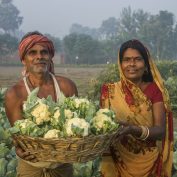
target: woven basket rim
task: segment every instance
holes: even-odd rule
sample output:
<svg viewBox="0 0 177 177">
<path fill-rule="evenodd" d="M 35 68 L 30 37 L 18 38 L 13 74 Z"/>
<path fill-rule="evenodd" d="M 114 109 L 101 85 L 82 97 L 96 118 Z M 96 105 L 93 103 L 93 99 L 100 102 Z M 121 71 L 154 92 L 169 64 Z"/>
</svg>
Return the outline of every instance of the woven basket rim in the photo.
<svg viewBox="0 0 177 177">
<path fill-rule="evenodd" d="M 84 140 L 92 138 L 104 138 L 104 137 L 116 135 L 117 131 L 114 131 L 114 132 L 102 134 L 97 135 L 93 135 L 93 134 L 88 136 L 82 137 L 73 137 L 75 136 L 71 137 L 64 137 L 52 138 L 36 137 L 32 137 L 28 135 L 17 134 L 13 134 L 12 137 L 20 137 L 29 139 L 34 140 L 40 140 L 44 141 L 51 140 L 56 140 L 54 141 L 59 140 Z"/>
</svg>

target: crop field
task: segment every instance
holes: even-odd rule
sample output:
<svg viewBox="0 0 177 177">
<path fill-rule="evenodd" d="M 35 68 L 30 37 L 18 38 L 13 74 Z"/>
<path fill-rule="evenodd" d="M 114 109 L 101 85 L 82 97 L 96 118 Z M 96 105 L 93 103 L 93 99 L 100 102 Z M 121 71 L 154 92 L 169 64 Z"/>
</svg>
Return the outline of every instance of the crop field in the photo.
<svg viewBox="0 0 177 177">
<path fill-rule="evenodd" d="M 89 87 L 91 80 L 97 76 L 103 68 L 77 68 L 71 67 L 73 68 L 67 67 L 64 68 L 60 67 L 56 67 L 55 70 L 56 75 L 61 75 L 69 78 L 75 82 L 77 86 L 78 90 L 80 96 L 85 96 L 89 90 L 90 89 Z M 0 86 L 1 88 L 5 87 L 8 88 L 12 86 L 14 84 L 21 78 L 22 78 L 21 71 L 22 71 L 22 67 L 11 67 L 13 66 L 8 67 L 0 66 Z"/>
<path fill-rule="evenodd" d="M 60 67 L 56 67 L 55 70 L 56 75 L 59 75 L 64 76 L 69 78 L 75 82 L 77 86 L 79 94 L 79 96 L 84 96 L 86 95 L 89 88 L 90 81 L 98 75 L 103 68 L 84 68 L 66 67 L 64 68 Z M 21 71 L 22 71 L 22 67 L 2 67 L 1 65 L 0 70 L 0 85 L 1 89 L 3 87 L 9 88 L 21 78 L 22 78 Z"/>
<path fill-rule="evenodd" d="M 82 67 L 84 68 L 68 67 L 57 67 L 55 68 L 55 72 L 57 75 L 61 75 L 69 78 L 75 82 L 77 86 L 79 94 L 79 96 L 86 96 L 88 91 L 89 91 L 90 87 L 89 87 L 91 80 L 95 78 L 104 68 L 94 68 L 88 67 L 90 68 Z M 8 88 L 10 87 L 17 82 L 18 79 L 22 78 L 21 71 L 22 71 L 22 67 L 4 67 L 0 66 L 0 88 L 4 88 L 2 87 Z M 177 118 L 175 118 L 174 121 L 174 129 L 177 130 Z"/>
</svg>

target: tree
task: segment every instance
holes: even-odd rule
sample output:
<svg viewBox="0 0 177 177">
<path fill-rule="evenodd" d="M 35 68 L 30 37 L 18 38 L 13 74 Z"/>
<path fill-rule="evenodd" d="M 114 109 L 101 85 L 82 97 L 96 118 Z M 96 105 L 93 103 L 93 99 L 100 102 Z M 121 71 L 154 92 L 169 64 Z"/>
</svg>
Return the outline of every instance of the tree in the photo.
<svg viewBox="0 0 177 177">
<path fill-rule="evenodd" d="M 79 24 L 75 23 L 74 25 L 73 23 L 70 29 L 70 35 L 71 33 L 82 34 L 89 35 L 90 36 L 94 39 L 98 39 L 99 37 L 99 31 L 98 30 L 94 28 L 90 28 L 86 26 L 83 26 Z"/>
<path fill-rule="evenodd" d="M 121 13 L 121 17 L 119 21 L 120 21 L 120 33 L 119 38 L 120 38 L 122 42 L 133 38 L 137 38 L 137 32 L 136 19 L 134 18 L 134 14 L 131 9 L 130 7 L 126 8 L 123 8 L 122 12 Z"/>
<path fill-rule="evenodd" d="M 12 4 L 12 0 L 1 0 L 0 5 L 0 29 L 2 29 L 5 33 L 9 33 L 13 32 L 12 33 L 19 28 L 19 27 L 22 23 L 23 17 L 20 17 L 19 14 L 19 10 Z"/>
<path fill-rule="evenodd" d="M 63 47 L 65 55 L 66 63 L 74 64 L 75 62 L 75 58 L 77 55 L 75 51 L 74 46 L 76 42 L 77 38 L 77 34 L 75 33 L 71 33 L 73 34 L 70 34 L 64 37 L 63 42 Z"/>
<path fill-rule="evenodd" d="M 100 28 L 99 27 L 99 31 L 101 35 L 101 39 L 109 39 L 107 40 L 114 39 L 116 37 L 117 37 L 119 30 L 119 23 L 117 19 L 113 17 L 111 17 L 108 19 L 103 21 Z"/>
<path fill-rule="evenodd" d="M 7 61 L 5 56 L 12 56 L 12 55 L 17 49 L 18 44 L 18 40 L 14 37 L 10 36 L 12 35 L 6 34 L 0 34 L 0 64 L 8 62 Z"/>
<path fill-rule="evenodd" d="M 155 15 L 151 15 L 148 21 L 145 25 L 143 30 L 147 32 L 141 35 L 144 36 L 145 41 L 148 43 L 155 58 L 162 59 L 166 59 L 172 57 L 172 54 L 175 52 L 170 49 L 174 48 L 172 46 L 173 42 L 172 37 L 174 35 L 173 32 L 174 21 L 173 18 L 173 14 L 166 11 L 160 11 L 159 14 Z"/>
<path fill-rule="evenodd" d="M 91 36 L 83 34 L 78 34 L 74 33 L 67 36 L 63 39 L 63 47 L 67 63 L 76 64 L 89 64 L 102 63 L 105 62 L 101 59 L 103 59 L 103 51 L 100 42 L 92 38 Z"/>
<path fill-rule="evenodd" d="M 62 52 L 62 43 L 60 39 L 49 34 L 45 34 L 51 41 L 52 39 L 52 41 L 54 45 L 55 51 L 59 53 L 60 52 Z"/>
</svg>

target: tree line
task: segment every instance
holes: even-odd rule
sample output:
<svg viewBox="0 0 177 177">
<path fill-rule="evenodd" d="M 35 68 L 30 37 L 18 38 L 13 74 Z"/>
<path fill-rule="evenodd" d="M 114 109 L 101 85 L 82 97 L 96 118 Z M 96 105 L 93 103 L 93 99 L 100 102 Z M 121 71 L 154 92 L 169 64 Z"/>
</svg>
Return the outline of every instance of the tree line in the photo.
<svg viewBox="0 0 177 177">
<path fill-rule="evenodd" d="M 123 42 L 130 39 L 138 39 L 142 41 L 150 49 L 151 53 L 155 59 L 162 59 L 166 60 L 177 59 L 177 24 L 174 19 L 174 14 L 170 12 L 166 11 L 159 11 L 158 14 L 153 15 L 149 13 L 145 12 L 141 9 L 134 11 L 129 7 L 123 9 L 121 13 L 119 18 L 111 17 L 103 21 L 100 27 L 96 28 L 92 28 L 78 24 L 72 24 L 70 29 L 70 33 L 62 39 L 53 36 L 49 34 L 47 34 L 49 38 L 51 38 L 55 46 L 56 52 L 63 55 L 66 63 L 71 64 L 90 64 L 113 63 L 117 62 L 117 57 L 118 49 Z M 19 15 L 20 13 L 18 9 L 13 5 L 12 0 L 0 0 L 0 60 L 2 60 L 5 55 L 13 54 L 17 49 L 19 40 L 23 33 L 19 31 L 19 27 L 23 22 L 24 18 Z"/>
</svg>

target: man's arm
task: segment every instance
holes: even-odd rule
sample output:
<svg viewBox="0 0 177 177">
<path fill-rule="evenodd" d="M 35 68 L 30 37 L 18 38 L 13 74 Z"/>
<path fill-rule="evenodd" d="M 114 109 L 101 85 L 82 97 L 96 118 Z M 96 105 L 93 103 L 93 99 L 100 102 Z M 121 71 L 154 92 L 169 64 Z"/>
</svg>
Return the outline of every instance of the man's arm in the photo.
<svg viewBox="0 0 177 177">
<path fill-rule="evenodd" d="M 22 107 L 21 108 L 22 98 L 21 100 L 20 96 L 18 96 L 18 91 L 14 88 L 12 88 L 6 92 L 5 97 L 5 106 L 6 114 L 11 125 L 12 126 L 13 126 L 15 121 L 21 119 L 22 119 L 22 109 L 21 111 Z"/>
<path fill-rule="evenodd" d="M 21 119 L 22 119 L 22 112 L 23 94 L 23 90 L 18 88 L 12 88 L 6 92 L 5 97 L 5 108 L 7 116 L 11 125 L 12 126 L 13 126 L 15 121 Z M 37 160 L 33 154 L 32 156 L 29 152 L 25 152 L 18 144 L 14 139 L 14 144 L 16 148 L 16 154 L 21 158 L 25 160 L 28 160 L 32 162 L 36 162 Z"/>
<path fill-rule="evenodd" d="M 74 82 L 71 80 L 67 78 L 58 76 L 57 79 L 59 86 L 61 90 L 65 95 L 66 97 L 70 97 L 74 95 L 77 96 L 78 96 L 78 91 L 76 86 Z"/>
</svg>

